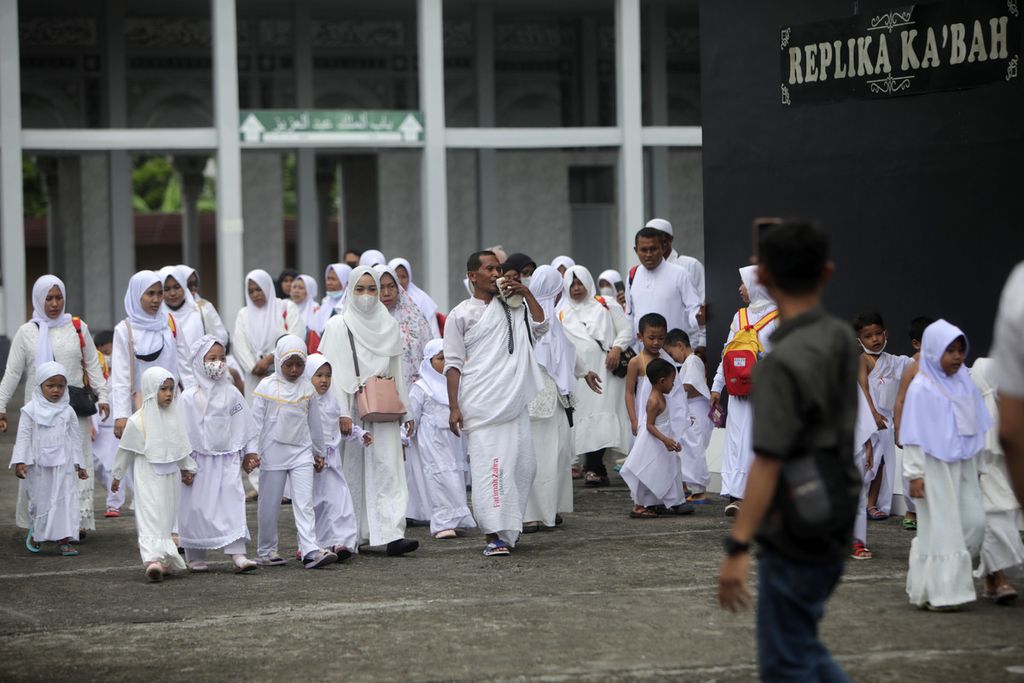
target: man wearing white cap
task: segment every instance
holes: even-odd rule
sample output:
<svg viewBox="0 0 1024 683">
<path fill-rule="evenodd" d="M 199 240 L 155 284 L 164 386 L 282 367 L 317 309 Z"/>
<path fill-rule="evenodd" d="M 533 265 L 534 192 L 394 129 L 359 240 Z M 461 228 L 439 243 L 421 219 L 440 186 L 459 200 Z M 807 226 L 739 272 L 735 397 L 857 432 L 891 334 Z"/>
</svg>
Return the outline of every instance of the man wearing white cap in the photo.
<svg viewBox="0 0 1024 683">
<path fill-rule="evenodd" d="M 694 348 L 706 346 L 705 313 L 705 270 L 703 264 L 694 257 L 678 253 L 673 247 L 674 232 L 672 224 L 667 220 L 659 218 L 654 218 L 647 223 L 645 227 L 652 228 L 664 233 L 664 261 L 680 266 L 686 272 L 689 280 L 699 299 L 700 307 L 697 317 L 699 325 L 699 332 L 696 337 L 692 337 Z"/>
<path fill-rule="evenodd" d="M 683 330 L 691 340 L 698 339 L 700 332 L 697 316 L 700 309 L 700 300 L 686 271 L 681 267 L 666 261 L 663 254 L 664 234 L 656 228 L 644 227 L 635 234 L 634 250 L 641 264 L 629 271 L 629 286 L 626 297 L 628 310 L 635 332 L 639 330 L 639 320 L 648 313 L 658 313 L 666 319 L 669 331 L 676 328 Z"/>
</svg>

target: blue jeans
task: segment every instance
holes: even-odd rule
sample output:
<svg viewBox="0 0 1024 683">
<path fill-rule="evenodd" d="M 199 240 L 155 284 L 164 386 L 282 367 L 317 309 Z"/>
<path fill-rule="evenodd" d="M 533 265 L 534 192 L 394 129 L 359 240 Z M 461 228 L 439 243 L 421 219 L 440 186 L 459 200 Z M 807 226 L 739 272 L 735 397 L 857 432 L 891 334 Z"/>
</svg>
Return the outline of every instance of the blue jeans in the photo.
<svg viewBox="0 0 1024 683">
<path fill-rule="evenodd" d="M 841 577 L 844 565 L 842 561 L 827 565 L 807 565 L 791 561 L 769 548 L 763 547 L 758 562 L 757 635 L 759 671 L 762 680 L 771 682 L 828 683 L 849 683 L 847 676 L 832 658 L 828 650 L 818 639 L 818 624 L 824 613 L 825 604 Z"/>
</svg>

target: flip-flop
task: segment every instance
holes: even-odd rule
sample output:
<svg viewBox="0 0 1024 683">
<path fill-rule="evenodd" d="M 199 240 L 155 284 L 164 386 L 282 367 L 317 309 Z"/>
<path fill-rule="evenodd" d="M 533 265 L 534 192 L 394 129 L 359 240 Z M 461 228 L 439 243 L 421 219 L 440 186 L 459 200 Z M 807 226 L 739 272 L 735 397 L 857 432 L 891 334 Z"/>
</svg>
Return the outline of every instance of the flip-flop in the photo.
<svg viewBox="0 0 1024 683">
<path fill-rule="evenodd" d="M 902 523 L 905 530 L 912 531 L 916 531 L 918 527 L 917 524 L 917 520 L 909 518 L 904 518 Z"/>
<path fill-rule="evenodd" d="M 506 556 L 510 555 L 510 548 L 504 541 L 498 540 L 493 542 L 489 542 L 486 546 L 482 554 L 487 557 Z"/>
<path fill-rule="evenodd" d="M 59 545 L 60 554 L 65 557 L 73 557 L 79 555 L 79 551 L 75 549 L 68 543 L 63 543 Z"/>
<path fill-rule="evenodd" d="M 39 553 L 41 550 L 41 545 L 34 543 L 33 535 L 33 531 L 34 527 L 31 527 L 28 532 L 27 537 L 26 535 L 25 545 L 28 550 L 33 553 Z"/>
</svg>

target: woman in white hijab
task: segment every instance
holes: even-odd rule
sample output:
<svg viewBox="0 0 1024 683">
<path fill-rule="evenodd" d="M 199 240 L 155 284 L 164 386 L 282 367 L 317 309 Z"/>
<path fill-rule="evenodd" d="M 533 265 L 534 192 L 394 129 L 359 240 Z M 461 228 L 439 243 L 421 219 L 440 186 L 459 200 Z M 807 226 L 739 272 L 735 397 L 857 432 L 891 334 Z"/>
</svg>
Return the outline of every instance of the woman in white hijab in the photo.
<svg viewBox="0 0 1024 683">
<path fill-rule="evenodd" d="M 600 296 L 596 293 L 593 279 L 588 269 L 582 266 L 572 266 L 565 272 L 562 281 L 564 306 L 561 315 L 561 321 L 567 337 L 575 345 L 577 356 L 586 368 L 596 371 L 603 391 L 599 394 L 584 390 L 584 383 L 578 383 L 576 407 L 573 430 L 576 455 L 584 455 L 585 484 L 589 486 L 607 486 L 609 482 L 604 457 L 607 448 L 619 453 L 621 458 L 627 456 L 633 439 L 629 420 L 625 410 L 625 379 L 612 374 L 611 370 L 619 365 L 622 353 L 631 347 L 633 339 L 632 326 L 621 306 L 611 297 Z"/>
<path fill-rule="evenodd" d="M 315 279 L 309 275 L 301 274 L 293 278 L 289 291 L 289 298 L 295 305 L 307 329 L 305 339 L 309 353 L 314 353 L 319 343 L 319 334 L 316 330 L 320 307 L 317 302 L 318 288 Z"/>
<path fill-rule="evenodd" d="M 726 516 L 733 516 L 739 511 L 740 503 L 744 495 L 748 473 L 754 457 L 752 442 L 752 413 L 748 398 L 730 396 L 728 405 L 729 413 L 726 425 L 726 437 L 722 455 L 722 496 L 727 496 L 731 499 L 725 510 Z M 739 292 L 746 306 L 749 325 L 757 326 L 764 322 L 757 335 L 766 352 L 771 350 L 770 338 L 777 327 L 777 306 L 757 279 L 756 266 L 747 266 L 739 269 L 741 281 Z M 720 362 L 712 385 L 711 402 L 712 407 L 719 404 L 725 384 L 723 367 Z M 725 348 L 739 331 L 739 311 L 733 316 Z"/>
<path fill-rule="evenodd" d="M 402 363 L 403 377 L 408 387 L 419 378 L 419 369 L 424 346 L 432 338 L 428 323 L 419 309 L 409 298 L 402 287 L 394 270 L 385 265 L 374 266 L 380 282 L 380 301 L 398 323 L 403 343 Z"/>
<path fill-rule="evenodd" d="M 993 426 L 986 434 L 984 446 L 977 459 L 981 494 L 986 516 L 985 532 L 981 550 L 981 561 L 973 576 L 986 579 L 986 596 L 998 604 L 1006 604 L 1017 598 L 1017 591 L 1008 583 L 1004 570 L 1024 564 L 1024 545 L 1018 530 L 1022 521 L 1021 505 L 1014 495 L 1009 479 L 1004 453 L 998 438 L 998 371 L 994 360 L 987 358 L 978 358 L 970 370 L 971 378 L 981 392 Z"/>
<path fill-rule="evenodd" d="M 411 266 L 408 260 L 404 258 L 393 258 L 388 265 L 395 274 L 399 282 L 412 302 L 416 304 L 426 319 L 430 327 L 432 338 L 437 338 L 441 337 L 437 315 L 438 307 L 435 301 L 423 290 L 414 283 Z"/>
<path fill-rule="evenodd" d="M 564 255 L 559 255 L 551 263 L 552 267 L 557 269 L 561 277 L 567 269 L 575 265 L 575 261 L 571 257 Z"/>
<path fill-rule="evenodd" d="M 86 323 L 79 319 L 81 336 L 75 327 L 76 321 L 65 310 L 65 285 L 60 279 L 52 275 L 44 275 L 35 282 L 32 289 L 33 314 L 30 321 L 20 326 L 13 337 L 3 378 L 0 382 L 0 432 L 7 432 L 7 408 L 15 393 L 21 380 L 25 378 L 25 404 L 30 400 L 32 388 L 36 386 L 36 369 L 44 363 L 55 361 L 66 367 L 68 387 L 84 387 L 86 375 L 89 385 L 98 396 L 98 411 L 101 419 L 109 419 L 110 410 L 108 385 L 100 366 L 92 335 Z M 83 458 L 89 479 L 78 481 L 82 531 L 94 530 L 93 493 L 94 487 L 92 442 L 89 416 L 79 416 Z M 16 509 L 16 524 L 27 529 L 30 525 L 28 510 L 28 489 L 19 483 L 19 494 Z"/>
<path fill-rule="evenodd" d="M 204 327 L 204 334 L 210 334 L 225 343 L 229 341 L 228 332 L 215 306 L 208 300 L 199 295 L 199 276 L 197 270 L 185 264 L 178 264 L 179 271 L 185 279 L 184 287 L 188 290 L 201 314 Z"/>
<path fill-rule="evenodd" d="M 341 313 L 345 293 L 352 268 L 345 263 L 335 263 L 328 266 L 325 272 L 325 295 L 321 303 L 314 326 L 316 333 L 322 336 L 328 320 L 332 317 Z"/>
<path fill-rule="evenodd" d="M 171 534 L 176 524 L 180 481 L 190 486 L 197 468 L 195 460 L 191 456 L 192 448 L 177 408 L 173 403 L 176 393 L 177 380 L 172 372 L 159 366 L 147 368 L 141 378 L 142 407 L 131 416 L 124 431 L 114 463 L 112 489 L 116 490 L 130 467 L 133 474 L 135 497 L 135 517 L 140 555 L 150 581 L 161 581 L 164 575 L 186 568 Z M 169 391 L 170 402 L 163 397 Z"/>
<path fill-rule="evenodd" d="M 208 323 L 188 288 L 188 277 L 179 266 L 166 266 L 159 271 L 164 291 L 162 309 L 164 315 L 173 316 L 177 329 L 178 335 L 182 337 L 186 347 L 190 349 L 196 341 L 207 333 Z M 183 386 L 188 387 L 193 383 L 191 366 L 188 362 L 178 368 L 179 378 Z M 227 343 L 225 338 L 221 343 Z"/>
<path fill-rule="evenodd" d="M 625 307 L 625 291 L 624 287 L 620 289 L 616 286 L 623 283 L 622 275 L 616 270 L 612 269 L 608 269 L 599 273 L 597 284 L 597 292 L 602 296 L 610 300 L 618 302 L 620 306 Z"/>
<path fill-rule="evenodd" d="M 387 265 L 388 261 L 380 250 L 370 249 L 370 250 L 364 251 L 360 257 L 359 265 L 371 267 L 379 265 Z"/>
<path fill-rule="evenodd" d="M 915 499 L 918 519 L 918 532 L 911 544 L 906 589 L 912 605 L 940 611 L 953 609 L 977 599 L 972 574 L 972 557 L 978 556 L 984 535 L 985 520 L 975 457 L 983 450 L 987 433 L 993 426 L 981 393 L 973 383 L 964 362 L 969 350 L 967 339 L 960 329 L 943 319 L 930 324 L 923 334 L 918 371 L 908 389 L 901 417 L 900 434 L 903 449 L 903 473 L 909 484 L 909 494 Z"/>
<path fill-rule="evenodd" d="M 538 531 L 541 526 L 554 527 L 559 520 L 559 513 L 573 511 L 571 463 L 574 454 L 571 438 L 572 434 L 567 413 L 576 401 L 573 396 L 577 378 L 586 378 L 596 392 L 600 390 L 596 382 L 596 374 L 587 371 L 578 360 L 575 347 L 566 336 L 555 312 L 557 301 L 563 290 L 561 275 L 553 266 L 542 265 L 535 270 L 530 281 L 530 289 L 543 310 L 545 319 L 551 322 L 549 331 L 534 344 L 534 357 L 543 370 L 543 387 L 528 405 L 530 423 L 537 466 L 524 517 L 523 533 Z"/>
<path fill-rule="evenodd" d="M 320 349 L 333 368 L 332 389 L 336 392 L 342 411 L 342 434 L 351 434 L 354 421 L 360 421 L 355 396 L 366 379 L 375 376 L 394 377 L 400 400 L 407 406 L 408 398 L 401 360 L 403 345 L 398 322 L 379 300 L 380 281 L 375 269 L 361 265 L 351 273 L 343 312 L 327 323 Z M 360 452 L 346 453 L 343 466 L 359 522 L 359 541 L 375 546 L 386 546 L 388 555 L 402 555 L 418 548 L 418 542 L 405 538 L 405 515 L 408 499 L 399 421 L 361 425 L 374 433 L 374 443 Z M 414 433 L 415 424 L 403 417 L 408 433 Z"/>
<path fill-rule="evenodd" d="M 256 269 L 248 273 L 245 280 L 246 292 L 246 306 L 238 312 L 233 335 L 232 353 L 241 368 L 245 384 L 245 397 L 251 402 L 253 392 L 261 380 L 274 373 L 274 353 L 278 339 L 285 334 L 291 334 L 305 340 L 306 328 L 302 317 L 293 301 L 276 299 L 274 281 L 266 270 Z"/>
</svg>

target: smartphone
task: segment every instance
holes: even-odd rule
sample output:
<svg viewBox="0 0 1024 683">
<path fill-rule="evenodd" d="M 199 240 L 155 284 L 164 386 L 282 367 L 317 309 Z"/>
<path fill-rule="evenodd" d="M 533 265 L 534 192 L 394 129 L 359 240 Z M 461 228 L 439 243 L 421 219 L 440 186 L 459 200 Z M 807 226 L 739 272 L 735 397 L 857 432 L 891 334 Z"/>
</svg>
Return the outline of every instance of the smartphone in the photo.
<svg viewBox="0 0 1024 683">
<path fill-rule="evenodd" d="M 625 284 L 621 281 L 614 283 L 614 287 L 617 292 L 620 293 L 624 293 L 625 289 Z"/>
<path fill-rule="evenodd" d="M 759 250 L 759 243 L 766 233 L 773 227 L 782 223 L 783 219 L 776 217 L 760 217 L 754 219 L 752 226 L 752 252 L 751 263 L 756 264 L 758 260 Z"/>
</svg>

